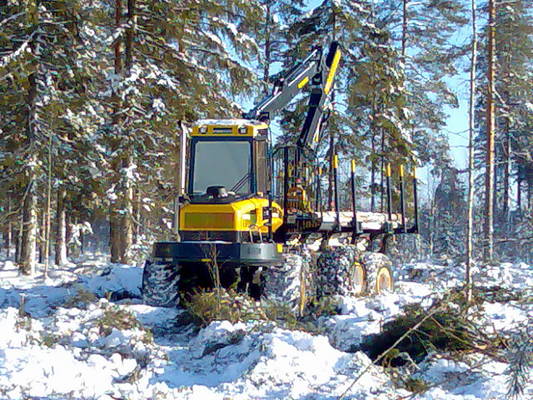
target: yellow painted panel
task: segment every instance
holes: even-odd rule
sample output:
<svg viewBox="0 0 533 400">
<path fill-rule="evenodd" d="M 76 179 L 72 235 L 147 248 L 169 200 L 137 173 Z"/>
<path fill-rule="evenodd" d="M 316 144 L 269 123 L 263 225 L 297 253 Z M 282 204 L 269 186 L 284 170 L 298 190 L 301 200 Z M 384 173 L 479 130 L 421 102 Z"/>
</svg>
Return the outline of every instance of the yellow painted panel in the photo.
<svg viewBox="0 0 533 400">
<path fill-rule="evenodd" d="M 392 173 L 391 172 L 391 164 L 389 163 L 387 163 L 386 168 L 386 175 L 387 177 L 391 177 Z"/>
<path fill-rule="evenodd" d="M 259 231 L 263 233 L 268 233 L 268 227 L 264 225 L 269 221 L 263 218 L 263 208 L 268 206 L 268 200 L 264 198 L 252 198 L 227 204 L 189 204 L 182 207 L 180 211 L 180 229 L 186 231 Z M 274 202 L 272 204 L 273 209 L 272 230 L 274 233 L 280 227 L 283 221 L 283 212 L 281 206 Z M 255 228 L 250 228 L 251 225 L 255 225 Z"/>
<path fill-rule="evenodd" d="M 217 229 L 232 229 L 234 226 L 234 213 L 199 213 L 185 213 L 185 226 L 188 229 L 196 229 L 200 230 L 205 229 L 209 230 L 210 228 Z"/>
<path fill-rule="evenodd" d="M 326 84 L 324 90 L 324 91 L 327 95 L 331 89 L 339 62 L 340 62 L 341 52 L 338 48 L 334 56 L 330 70 L 327 77 Z"/>
<path fill-rule="evenodd" d="M 300 81 L 297 86 L 297 87 L 301 89 L 303 87 L 309 82 L 309 78 L 307 77 L 306 77 Z"/>
</svg>

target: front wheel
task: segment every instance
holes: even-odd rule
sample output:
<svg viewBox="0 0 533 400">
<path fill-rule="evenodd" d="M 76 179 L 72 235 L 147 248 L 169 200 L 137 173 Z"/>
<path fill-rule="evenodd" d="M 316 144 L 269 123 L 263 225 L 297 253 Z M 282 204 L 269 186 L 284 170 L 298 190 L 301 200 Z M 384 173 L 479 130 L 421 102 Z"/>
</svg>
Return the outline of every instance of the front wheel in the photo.
<svg viewBox="0 0 533 400">
<path fill-rule="evenodd" d="M 164 307 L 176 307 L 179 303 L 179 284 L 180 276 L 178 266 L 166 263 L 154 263 L 147 260 L 144 267 L 142 281 L 142 297 L 144 303 L 151 306 Z"/>
<path fill-rule="evenodd" d="M 359 262 L 359 253 L 354 246 L 345 246 L 341 247 L 334 247 L 323 251 L 317 259 L 317 296 L 320 298 L 334 295 L 349 296 L 358 296 L 363 294 L 366 286 L 366 270 L 363 265 Z"/>
<path fill-rule="evenodd" d="M 279 266 L 265 267 L 262 273 L 262 298 L 268 302 L 283 304 L 293 311 L 298 312 L 301 316 L 309 298 L 313 296 L 312 292 L 313 288 L 312 276 L 310 270 L 309 254 L 295 255 L 297 254 L 287 254 L 283 265 Z"/>
</svg>

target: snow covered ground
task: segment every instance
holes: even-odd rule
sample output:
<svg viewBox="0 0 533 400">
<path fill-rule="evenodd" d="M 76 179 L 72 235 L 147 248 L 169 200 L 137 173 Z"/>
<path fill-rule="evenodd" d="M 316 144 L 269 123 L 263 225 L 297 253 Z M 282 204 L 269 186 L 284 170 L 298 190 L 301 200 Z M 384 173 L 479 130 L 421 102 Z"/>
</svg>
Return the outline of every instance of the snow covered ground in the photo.
<svg viewBox="0 0 533 400">
<path fill-rule="evenodd" d="M 283 329 L 270 322 L 249 322 L 232 324 L 226 321 L 213 322 L 202 330 L 179 322 L 183 310 L 157 308 L 144 305 L 140 302 L 141 267 L 107 264 L 96 256 L 59 270 L 52 270 L 47 281 L 38 275 L 32 278 L 18 276 L 16 267 L 11 261 L 0 261 L 0 399 L 177 399 L 196 400 L 293 399 L 310 400 L 343 398 L 348 399 L 399 399 L 442 400 L 504 399 L 507 391 L 507 364 L 474 354 L 462 363 L 440 354 L 431 356 L 417 366 L 413 376 L 425 382 L 429 389 L 419 396 L 400 388 L 385 368 L 373 365 L 367 355 L 356 350 L 364 336 L 379 332 L 384 322 L 401 314 L 403 305 L 414 303 L 428 305 L 447 288 L 460 284 L 463 272 L 461 268 L 422 263 L 405 265 L 396 269 L 397 281 L 395 293 L 369 298 L 340 298 L 341 314 L 320 318 L 319 323 L 325 334 L 315 335 L 301 331 Z M 502 264 L 497 266 L 478 268 L 475 272 L 475 280 L 487 286 L 498 286 L 516 290 L 527 290 L 533 287 L 532 267 L 525 264 Z M 512 301 L 505 303 L 483 303 L 486 322 L 494 329 L 511 334 L 520 327 L 531 326 L 532 305 Z M 529 384 L 524 398 L 533 398 L 533 386 Z"/>
</svg>

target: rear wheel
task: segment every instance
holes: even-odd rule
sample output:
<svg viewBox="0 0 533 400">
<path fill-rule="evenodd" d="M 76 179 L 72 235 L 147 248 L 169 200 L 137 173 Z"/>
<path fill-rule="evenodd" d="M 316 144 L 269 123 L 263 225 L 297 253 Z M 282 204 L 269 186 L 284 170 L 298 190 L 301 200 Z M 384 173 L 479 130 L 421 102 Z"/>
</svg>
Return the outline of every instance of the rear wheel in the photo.
<svg viewBox="0 0 533 400">
<path fill-rule="evenodd" d="M 143 302 L 148 305 L 162 307 L 176 307 L 179 302 L 179 285 L 180 275 L 178 266 L 166 263 L 154 263 L 147 260 L 144 267 L 142 281 L 142 292 Z"/>
<path fill-rule="evenodd" d="M 386 255 L 379 253 L 368 252 L 363 255 L 363 264 L 366 271 L 366 292 L 371 295 L 394 291 L 394 283 L 392 271 L 392 264 L 390 260 Z"/>
<path fill-rule="evenodd" d="M 335 295 L 348 296 L 359 296 L 365 294 L 373 295 L 394 291 L 394 284 L 392 270 L 392 264 L 389 258 L 385 255 L 381 253 L 369 252 L 362 254 L 353 246 L 344 246 L 328 249 L 322 252 L 318 258 L 317 263 L 317 297 L 322 297 Z"/>
</svg>

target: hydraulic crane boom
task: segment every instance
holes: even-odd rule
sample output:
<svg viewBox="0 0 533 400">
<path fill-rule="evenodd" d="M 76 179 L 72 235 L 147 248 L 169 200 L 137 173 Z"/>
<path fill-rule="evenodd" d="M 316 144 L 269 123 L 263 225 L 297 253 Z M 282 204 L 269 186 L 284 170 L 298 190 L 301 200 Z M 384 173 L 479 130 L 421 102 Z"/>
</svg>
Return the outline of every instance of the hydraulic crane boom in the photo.
<svg viewBox="0 0 533 400">
<path fill-rule="evenodd" d="M 304 60 L 298 63 L 287 71 L 273 83 L 272 92 L 264 98 L 249 112 L 244 114 L 244 118 L 265 121 L 270 120 L 271 115 L 283 108 L 297 95 L 302 92 L 307 83 L 315 76 L 319 69 L 322 56 L 322 47 L 316 47 Z"/>
<path fill-rule="evenodd" d="M 297 144 L 300 148 L 309 147 L 314 139 L 318 143 L 320 129 L 328 118 L 324 108 L 328 96 L 331 91 L 340 59 L 340 50 L 338 42 L 332 42 L 326 56 L 324 56 L 322 47 L 317 47 L 301 62 L 290 69 L 274 82 L 272 92 L 259 102 L 252 110 L 244 114 L 244 118 L 264 121 L 268 121 L 274 113 L 282 109 L 299 94 L 303 92 L 309 83 L 311 86 L 311 93 L 308 104 L 308 109 L 305 120 L 298 139 Z"/>
<path fill-rule="evenodd" d="M 299 148 L 311 147 L 312 142 L 319 142 L 321 138 L 320 135 L 329 116 L 329 113 L 325 113 L 325 104 L 330 92 L 333 87 L 335 77 L 341 55 L 338 42 L 332 42 L 327 55 L 323 61 L 324 66 L 313 78 L 311 83 L 312 87 L 308 105 L 308 109 L 305 121 L 301 130 L 297 144 Z"/>
</svg>

